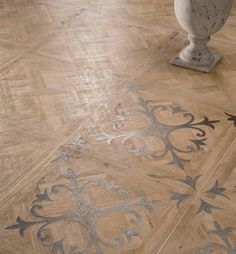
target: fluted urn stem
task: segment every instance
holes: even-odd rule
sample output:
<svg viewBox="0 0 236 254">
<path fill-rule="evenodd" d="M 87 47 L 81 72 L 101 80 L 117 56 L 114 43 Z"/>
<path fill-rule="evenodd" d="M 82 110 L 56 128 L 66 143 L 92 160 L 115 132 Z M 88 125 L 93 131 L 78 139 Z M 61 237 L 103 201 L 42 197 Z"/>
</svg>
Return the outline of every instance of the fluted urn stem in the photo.
<svg viewBox="0 0 236 254">
<path fill-rule="evenodd" d="M 171 60 L 171 63 L 175 65 L 205 72 L 208 72 L 214 67 L 221 57 L 219 54 L 212 53 L 208 48 L 207 44 L 210 40 L 210 36 L 221 29 L 225 23 L 230 13 L 231 8 L 233 0 L 175 0 L 175 10 L 176 16 L 180 24 L 183 28 L 188 34 L 189 44 L 185 48 L 180 51 L 180 53 Z"/>
</svg>

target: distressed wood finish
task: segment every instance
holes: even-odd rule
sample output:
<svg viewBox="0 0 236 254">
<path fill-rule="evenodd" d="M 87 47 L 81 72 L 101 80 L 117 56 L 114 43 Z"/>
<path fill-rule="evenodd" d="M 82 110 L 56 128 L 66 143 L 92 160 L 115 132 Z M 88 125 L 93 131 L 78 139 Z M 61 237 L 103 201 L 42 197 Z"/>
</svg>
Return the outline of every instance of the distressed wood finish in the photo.
<svg viewBox="0 0 236 254">
<path fill-rule="evenodd" d="M 236 231 L 235 208 L 236 198 L 235 152 L 236 122 L 236 63 L 235 4 L 226 26 L 212 38 L 210 47 L 222 54 L 223 58 L 214 71 L 209 75 L 172 66 L 169 61 L 185 43 L 186 36 L 179 27 L 174 16 L 173 1 L 168 0 L 148 1 L 108 1 L 68 0 L 28 1 L 0 1 L 0 45 L 1 49 L 0 70 L 0 135 L 1 139 L 0 160 L 0 254 L 107 254 L 112 253 L 127 254 L 176 253 L 180 254 L 235 253 Z"/>
</svg>

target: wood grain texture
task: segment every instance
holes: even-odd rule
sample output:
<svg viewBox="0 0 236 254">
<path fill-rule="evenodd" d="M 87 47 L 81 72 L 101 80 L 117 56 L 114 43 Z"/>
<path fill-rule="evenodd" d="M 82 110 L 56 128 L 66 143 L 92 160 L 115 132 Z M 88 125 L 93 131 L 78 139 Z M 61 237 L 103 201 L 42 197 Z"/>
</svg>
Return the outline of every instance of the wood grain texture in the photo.
<svg viewBox="0 0 236 254">
<path fill-rule="evenodd" d="M 235 189 L 236 87 L 235 2 L 230 18 L 224 28 L 211 39 L 211 49 L 222 54 L 224 58 L 209 75 L 172 66 L 168 62 L 183 46 L 186 41 L 186 36 L 178 25 L 173 12 L 173 2 L 169 0 L 110 1 L 70 0 L 37 1 L 16 0 L 12 1 L 0 1 L 0 207 L 0 254 L 101 254 L 114 253 L 127 254 L 176 253 L 181 254 L 236 253 Z"/>
</svg>

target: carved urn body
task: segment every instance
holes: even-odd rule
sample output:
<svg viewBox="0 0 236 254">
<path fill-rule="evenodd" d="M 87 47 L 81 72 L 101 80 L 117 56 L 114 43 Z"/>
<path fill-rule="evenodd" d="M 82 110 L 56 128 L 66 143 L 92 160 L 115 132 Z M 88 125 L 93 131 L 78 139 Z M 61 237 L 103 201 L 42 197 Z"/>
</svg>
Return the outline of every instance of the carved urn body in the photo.
<svg viewBox="0 0 236 254">
<path fill-rule="evenodd" d="M 188 34 L 189 41 L 189 45 L 180 52 L 177 56 L 172 59 L 171 63 L 177 65 L 206 72 L 210 71 L 218 61 L 220 59 L 220 55 L 212 53 L 208 48 L 207 44 L 210 39 L 210 36 L 220 30 L 224 25 L 226 21 L 229 16 L 232 5 L 233 0 L 174 0 L 175 7 L 175 11 L 178 21 L 182 27 Z"/>
</svg>

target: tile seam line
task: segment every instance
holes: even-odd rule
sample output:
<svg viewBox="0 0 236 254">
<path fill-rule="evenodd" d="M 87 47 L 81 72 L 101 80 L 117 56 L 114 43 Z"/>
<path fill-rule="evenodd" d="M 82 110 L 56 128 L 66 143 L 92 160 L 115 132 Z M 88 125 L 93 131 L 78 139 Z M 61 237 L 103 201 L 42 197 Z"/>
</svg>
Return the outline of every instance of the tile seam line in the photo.
<svg viewBox="0 0 236 254">
<path fill-rule="evenodd" d="M 77 14 L 77 16 L 75 12 L 73 15 L 66 17 L 66 19 L 62 21 L 65 24 L 61 23 L 62 25 L 55 28 L 55 30 L 40 38 L 27 49 L 10 60 L 4 64 L 0 66 L 0 74 L 7 70 L 14 65 L 23 59 L 26 54 L 29 53 L 33 52 L 36 47 L 39 46 L 40 49 L 40 44 L 44 42 L 49 42 L 52 40 L 64 30 L 74 19 L 80 16 L 85 12 L 89 10 L 85 8 L 81 8 Z"/>
<path fill-rule="evenodd" d="M 169 241 L 171 237 L 174 233 L 179 225 L 182 221 L 185 216 L 189 210 L 191 206 L 197 199 L 202 191 L 208 183 L 211 178 L 214 174 L 218 167 L 225 157 L 228 152 L 232 147 L 236 141 L 236 136 L 231 143 L 227 148 L 221 157 L 217 162 L 214 167 L 214 168 L 211 173 L 208 177 L 205 182 L 199 190 L 195 196 L 192 200 L 188 207 L 186 209 L 183 214 L 177 222 L 171 231 L 168 235 L 166 239 L 159 249 L 160 250 L 155 250 L 151 253 L 156 254 L 160 254 L 162 250 L 168 242 Z"/>
</svg>

